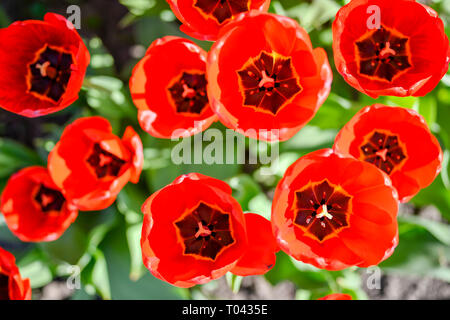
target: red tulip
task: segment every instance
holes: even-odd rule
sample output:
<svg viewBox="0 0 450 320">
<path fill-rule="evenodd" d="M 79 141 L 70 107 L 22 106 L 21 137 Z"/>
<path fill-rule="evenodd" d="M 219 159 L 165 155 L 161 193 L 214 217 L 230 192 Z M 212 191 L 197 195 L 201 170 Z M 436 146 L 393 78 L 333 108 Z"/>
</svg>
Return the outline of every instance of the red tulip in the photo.
<svg viewBox="0 0 450 320">
<path fill-rule="evenodd" d="M 400 201 L 406 202 L 422 189 L 430 185 L 441 170 L 443 155 L 439 142 L 431 133 L 424 118 L 414 110 L 397 107 L 393 107 L 378 104 L 364 108 L 358 112 L 342 129 L 335 139 L 334 149 L 339 152 L 373 164 L 390 176 L 393 186 L 397 189 Z"/>
<path fill-rule="evenodd" d="M 110 123 L 106 119 L 99 117 L 89 117 L 78 119 L 66 127 L 59 141 L 50 154 L 48 160 L 48 166 L 50 174 L 55 183 L 63 192 L 65 197 L 81 210 L 102 210 L 112 204 L 120 191 L 129 181 L 137 184 L 143 165 L 143 149 L 141 140 L 132 127 L 127 127 L 122 139 L 113 134 Z"/>
<path fill-rule="evenodd" d="M 337 69 L 348 83 L 358 90 L 374 98 L 381 95 L 402 96 L 424 96 L 433 89 L 447 72 L 450 59 L 450 52 L 449 41 L 444 29 L 443 23 L 434 10 L 427 6 L 412 0 L 354 0 L 340 9 L 333 24 L 333 43 L 334 57 Z"/>
<path fill-rule="evenodd" d="M 206 52 L 192 42 L 178 37 L 169 36 L 157 40 L 149 47 L 145 56 L 135 67 L 129 83 L 133 101 L 139 111 L 138 115 L 139 123 L 144 130 L 153 136 L 160 138 L 185 137 L 193 135 L 206 129 L 217 119 L 210 107 L 206 91 L 207 82 L 205 77 L 206 67 Z"/>
<path fill-rule="evenodd" d="M 60 237 L 65 231 L 75 220 L 78 214 L 77 208 L 66 200 L 59 188 L 54 184 L 49 175 L 47 169 L 40 167 L 29 167 L 19 171 L 10 178 L 1 196 L 1 209 L 10 230 L 23 241 L 39 242 L 42 241 L 53 241 Z"/>
<path fill-rule="evenodd" d="M 319 300 L 352 300 L 352 297 L 350 295 L 346 294 L 334 293 L 335 294 L 331 294 L 318 299 Z"/>
<path fill-rule="evenodd" d="M 237 274 L 261 274 L 267 272 L 275 262 L 274 254 L 278 249 L 265 219 L 251 214 L 244 215 L 239 204 L 231 195 L 231 189 L 225 182 L 196 173 L 191 173 L 179 177 L 172 183 L 151 195 L 143 205 L 144 221 L 141 238 L 141 245 L 144 264 L 158 278 L 179 287 L 191 287 L 197 284 L 203 284 L 224 275 L 230 271 Z M 250 230 L 246 228 L 257 228 L 261 230 Z"/>
<path fill-rule="evenodd" d="M 185 33 L 200 40 L 208 40 L 215 41 L 221 29 L 229 22 L 235 19 L 238 14 L 252 10 L 267 11 L 271 0 L 184 0 L 167 0 L 177 18 L 183 23 L 180 29 Z"/>
<path fill-rule="evenodd" d="M 19 21 L 12 24 L 8 27 L 0 30 L 0 107 L 12 112 L 28 117 L 36 117 L 56 112 L 68 106 L 78 99 L 78 93 L 81 87 L 90 58 L 89 52 L 72 24 L 62 16 L 48 12 L 42 21 L 35 20 Z"/>
<path fill-rule="evenodd" d="M 332 80 L 332 74 L 326 53 L 322 48 L 313 49 L 309 36 L 303 28 L 294 20 L 281 16 L 253 11 L 247 14 L 242 14 L 228 24 L 221 30 L 219 39 L 213 46 L 209 54 L 207 67 L 208 91 L 211 106 L 223 124 L 250 137 L 271 141 L 278 140 L 287 140 L 297 133 L 315 114 L 329 94 Z"/>
<path fill-rule="evenodd" d="M 352 266 L 367 267 L 375 265 L 388 258 L 393 252 L 398 242 L 398 228 L 397 224 L 398 198 L 389 178 L 385 173 L 368 163 L 340 155 L 329 149 L 322 149 L 302 157 L 289 167 L 276 189 L 272 207 L 272 223 L 274 232 L 281 249 L 296 259 L 323 269 L 332 270 L 339 270 Z"/>
<path fill-rule="evenodd" d="M 32 294 L 29 279 L 22 279 L 18 268 L 15 263 L 15 257 L 9 252 L 5 250 L 0 247 L 0 300 L 31 300 Z"/>
<path fill-rule="evenodd" d="M 272 231 L 271 222 L 260 215 L 252 213 L 246 213 L 244 216 L 245 218 L 248 242 L 247 249 L 244 254 L 239 260 L 236 265 L 231 271 L 233 274 L 243 276 L 264 274 L 270 270 L 275 265 L 276 259 L 275 253 L 280 250 Z"/>
</svg>

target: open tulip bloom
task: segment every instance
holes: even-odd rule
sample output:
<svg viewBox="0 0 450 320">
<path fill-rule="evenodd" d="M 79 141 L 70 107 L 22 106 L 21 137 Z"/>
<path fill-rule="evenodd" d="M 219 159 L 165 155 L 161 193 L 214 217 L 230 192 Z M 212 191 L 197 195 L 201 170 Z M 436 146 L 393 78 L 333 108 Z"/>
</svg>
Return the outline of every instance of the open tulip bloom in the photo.
<svg viewBox="0 0 450 320">
<path fill-rule="evenodd" d="M 211 106 L 223 124 L 250 137 L 270 141 L 284 141 L 296 134 L 315 114 L 329 94 L 332 80 L 332 74 L 326 53 L 322 48 L 314 48 L 306 31 L 293 20 L 282 16 L 251 11 L 240 15 L 221 30 L 218 41 L 214 43 L 209 54 L 207 66 L 208 92 Z"/>
<path fill-rule="evenodd" d="M 152 136 L 160 138 L 184 137 L 196 134 L 208 128 L 217 118 L 210 107 L 206 89 L 207 84 L 206 75 L 206 65 L 207 53 L 191 41 L 178 37 L 168 36 L 154 41 L 147 50 L 146 54 L 134 68 L 130 81 L 130 89 L 133 101 L 138 109 L 138 119 L 142 128 Z"/>
<path fill-rule="evenodd" d="M 63 192 L 65 197 L 79 209 L 86 211 L 105 209 L 113 203 L 121 189 L 129 182 L 137 183 L 143 166 L 143 149 L 141 140 L 131 126 L 127 128 L 122 139 L 113 134 L 110 123 L 102 117 L 88 117 L 79 119 L 66 127 L 59 141 L 49 155 L 48 164 L 50 175 L 55 183 Z"/>
<path fill-rule="evenodd" d="M 53 241 L 60 237 L 70 225 L 77 218 L 78 212 L 77 208 L 71 203 L 66 200 L 60 188 L 55 185 L 50 176 L 46 168 L 34 166 L 23 169 L 12 176 L 9 180 L 1 196 L 1 211 L 4 216 L 9 229 L 19 238 L 23 241 L 39 242 L 46 241 Z"/>
<path fill-rule="evenodd" d="M 400 201 L 407 202 L 422 189 L 430 185 L 439 173 L 442 167 L 443 153 L 438 141 L 431 133 L 424 118 L 414 110 L 398 107 L 393 107 L 376 104 L 362 109 L 345 125 L 336 137 L 334 148 L 337 152 L 355 157 L 360 160 L 371 163 L 390 176 L 393 186 L 397 189 Z"/>
<path fill-rule="evenodd" d="M 19 21 L 12 24 L 7 28 L 0 29 L 0 90 L 0 107 L 12 112 L 28 117 L 36 117 L 56 112 L 68 106 L 78 99 L 78 93 L 81 88 L 86 70 L 90 60 L 89 52 L 72 24 L 63 17 L 57 14 L 49 13 L 44 16 L 44 21 L 33 20 Z"/>
<path fill-rule="evenodd" d="M 337 69 L 347 82 L 356 89 L 374 98 L 381 95 L 402 96 L 423 96 L 433 90 L 448 70 L 450 59 L 450 52 L 449 41 L 444 29 L 444 24 L 435 11 L 429 7 L 414 0 L 354 0 L 340 9 L 333 24 L 333 45 L 334 57 Z M 373 17 L 367 13 L 372 11 Z"/>
<path fill-rule="evenodd" d="M 273 229 L 281 249 L 296 259 L 323 269 L 332 270 L 340 270 L 352 266 L 367 267 L 375 265 L 388 258 L 393 252 L 398 243 L 398 228 L 397 224 L 398 198 L 397 193 L 388 176 L 371 164 L 338 154 L 329 149 L 322 149 L 302 157 L 289 167 L 277 187 L 272 206 L 272 219 Z"/>
<path fill-rule="evenodd" d="M 278 247 L 270 229 L 270 224 L 265 218 L 252 214 L 244 214 L 239 204 L 231 195 L 231 189 L 225 182 L 200 174 L 193 173 L 179 177 L 172 183 L 151 195 L 143 205 L 144 221 L 141 238 L 143 261 L 147 268 L 157 277 L 179 287 L 191 287 L 197 284 L 203 284 L 220 277 L 230 271 L 239 275 L 249 275 L 262 274 L 270 270 L 275 263 L 275 253 Z"/>
<path fill-rule="evenodd" d="M 167 0 L 172 10 L 179 20 L 183 23 L 180 29 L 188 35 L 201 40 L 216 40 L 221 29 L 240 14 L 253 10 L 258 10 L 264 12 L 268 10 L 270 4 L 270 0 L 230 0 L 226 1 L 220 0 Z"/>
</svg>

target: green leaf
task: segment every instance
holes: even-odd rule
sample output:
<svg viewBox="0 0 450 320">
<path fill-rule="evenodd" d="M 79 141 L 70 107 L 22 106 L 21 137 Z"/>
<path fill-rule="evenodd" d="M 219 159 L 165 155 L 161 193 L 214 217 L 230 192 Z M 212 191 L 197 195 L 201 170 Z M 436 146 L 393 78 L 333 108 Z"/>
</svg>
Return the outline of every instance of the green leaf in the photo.
<svg viewBox="0 0 450 320">
<path fill-rule="evenodd" d="M 122 5 L 126 6 L 131 13 L 137 16 L 143 15 L 147 11 L 154 7 L 156 5 L 156 1 L 154 0 L 119 0 L 119 1 Z"/>
<path fill-rule="evenodd" d="M 300 152 L 302 151 L 297 152 L 293 151 L 294 152 L 282 152 L 279 156 L 268 168 L 272 173 L 280 178 L 282 177 L 288 168 L 290 166 L 296 161 L 304 154 L 307 152 Z M 267 185 L 270 180 L 257 170 L 258 175 L 262 175 L 257 180 Z"/>
<path fill-rule="evenodd" d="M 17 264 L 20 270 L 21 276 L 24 278 L 30 278 L 30 283 L 32 288 L 39 288 L 44 286 L 50 283 L 53 279 L 53 275 L 49 265 L 51 265 L 47 258 L 45 258 L 41 251 L 37 247 L 29 252 L 22 258 L 18 262 Z"/>
<path fill-rule="evenodd" d="M 140 279 L 146 272 L 142 259 L 142 255 L 140 243 L 140 239 L 142 227 L 142 224 L 135 224 L 137 225 L 128 226 L 126 232 L 127 241 L 130 254 L 130 258 L 131 262 L 130 267 L 130 278 L 132 281 L 136 281 Z"/>
<path fill-rule="evenodd" d="M 219 165 L 197 164 L 183 164 L 180 166 L 183 174 L 194 172 L 209 176 L 218 179 L 223 180 L 227 179 L 236 175 L 240 170 L 241 165 L 237 164 L 226 164 L 220 165 L 220 170 L 217 169 Z"/>
<path fill-rule="evenodd" d="M 76 221 L 60 238 L 56 240 L 51 242 L 41 243 L 40 246 L 50 258 L 53 261 L 60 262 L 64 261 L 70 264 L 75 265 L 80 259 L 83 255 L 86 249 L 87 244 L 86 241 L 86 234 L 85 232 Z M 66 249 L 70 247 L 70 250 Z"/>
<path fill-rule="evenodd" d="M 56 263 L 66 262 L 72 265 L 79 265 L 81 269 L 90 263 L 93 254 L 97 249 L 99 245 L 103 240 L 108 232 L 112 229 L 117 222 L 117 211 L 114 205 L 105 210 L 97 213 L 93 212 L 85 213 L 81 212 L 76 220 L 60 238 L 54 241 L 39 244 L 52 261 Z"/>
<path fill-rule="evenodd" d="M 387 105 L 404 107 L 407 108 L 414 108 L 418 106 L 419 99 L 416 97 L 400 97 L 390 96 L 386 98 L 386 103 Z"/>
<path fill-rule="evenodd" d="M 101 91 L 107 93 L 111 93 L 115 91 L 117 91 L 123 88 L 123 84 L 122 81 L 116 78 L 109 76 L 91 76 L 85 78 L 83 85 L 89 89 L 93 88 Z"/>
<path fill-rule="evenodd" d="M 308 125 L 317 127 L 323 129 L 333 129 L 338 130 L 348 122 L 359 109 L 360 108 L 353 106 L 353 102 L 332 92 L 324 103 L 319 109 L 317 113 L 313 119 L 308 123 Z"/>
<path fill-rule="evenodd" d="M 336 14 L 340 7 L 335 1 L 329 0 L 313 0 L 313 3 L 301 3 L 289 9 L 285 10 L 286 15 L 295 19 L 299 20 L 301 25 L 308 31 L 313 29 L 313 28 L 317 29 L 324 24 L 334 18 Z"/>
<path fill-rule="evenodd" d="M 111 296 L 109 280 L 107 265 L 105 258 L 103 254 L 100 250 L 96 250 L 94 256 L 95 262 L 92 273 L 92 282 L 102 298 L 106 300 L 110 300 Z"/>
<path fill-rule="evenodd" d="M 11 22 L 7 15 L 2 7 L 0 7 L 0 28 L 5 28 L 9 26 Z"/>
<path fill-rule="evenodd" d="M 444 244 L 450 247 L 450 225 L 435 221 L 415 216 L 402 216 L 398 218 L 399 223 L 401 223 L 401 227 L 405 228 L 407 226 L 412 226 L 421 227 L 428 231 L 431 234 L 438 240 Z"/>
<path fill-rule="evenodd" d="M 416 108 L 419 113 L 424 117 L 428 125 L 428 126 L 432 127 L 436 121 L 437 115 L 437 105 L 435 97 L 431 96 L 427 96 L 419 99 L 418 108 Z"/>
<path fill-rule="evenodd" d="M 89 234 L 87 240 L 88 248 L 88 252 L 90 252 L 93 254 L 96 252 L 99 245 L 103 240 L 108 232 L 114 227 L 115 221 L 116 220 L 111 220 L 107 222 L 104 222 L 95 227 Z"/>
<path fill-rule="evenodd" d="M 91 300 L 95 299 L 95 296 L 92 294 L 88 294 L 83 288 L 79 288 L 81 289 L 76 290 L 74 294 L 69 298 L 72 300 L 81 300 L 85 301 L 87 300 Z"/>
<path fill-rule="evenodd" d="M 305 150 L 318 149 L 332 146 L 336 135 L 338 130 L 325 130 L 309 125 L 307 125 L 301 130 L 292 138 L 285 142 L 282 146 L 282 150 Z"/>
<path fill-rule="evenodd" d="M 91 55 L 91 61 L 89 67 L 90 74 L 102 76 L 114 76 L 116 73 L 114 63 L 114 58 L 105 47 L 103 43 L 101 38 L 97 37 L 93 37 L 88 40 L 84 42 L 87 43 L 88 49 Z M 86 77 L 83 86 L 86 87 L 89 83 L 89 77 Z"/>
<path fill-rule="evenodd" d="M 430 186 L 426 188 L 421 190 L 410 202 L 420 207 L 432 204 L 437 207 L 443 217 L 450 221 L 450 190 L 446 188 L 443 182 L 442 174 L 438 176 Z"/>
<path fill-rule="evenodd" d="M 102 299 L 107 300 L 111 300 L 111 293 L 109 279 L 107 264 L 106 260 L 102 251 L 97 249 L 93 254 L 93 258 L 87 267 L 83 270 L 81 274 L 83 283 L 85 287 L 89 290 L 89 288 L 94 288 L 97 293 L 99 294 Z"/>
<path fill-rule="evenodd" d="M 7 244 L 13 248 L 14 248 L 14 250 L 13 254 L 18 258 L 18 254 L 21 256 L 25 256 L 33 245 L 26 243 L 23 242 L 13 234 L 6 224 L 6 222 L 3 215 L 0 212 L 0 246 L 2 246 L 2 244 Z"/>
<path fill-rule="evenodd" d="M 248 205 L 251 212 L 262 215 L 264 217 L 269 220 L 271 219 L 271 210 L 272 204 L 265 194 L 261 193 L 256 196 L 250 200 Z"/>
<path fill-rule="evenodd" d="M 324 272 L 314 268 L 310 270 L 305 270 L 297 268 L 293 261 L 288 255 L 281 251 L 277 253 L 277 260 L 275 265 L 265 276 L 273 285 L 288 279 L 296 284 L 298 288 L 310 290 L 329 290 L 329 285 L 327 277 Z"/>
<path fill-rule="evenodd" d="M 162 168 L 156 169 L 149 169 L 144 171 L 143 173 L 145 176 L 147 184 L 149 189 L 155 191 L 160 189 L 164 187 L 169 183 L 179 176 L 183 174 L 181 166 L 169 165 Z"/>
<path fill-rule="evenodd" d="M 187 37 L 179 29 L 179 27 L 174 23 L 162 21 L 160 17 L 153 17 L 146 17 L 139 19 L 135 25 L 134 29 L 136 34 L 136 38 L 139 44 L 143 45 L 146 49 L 154 40 L 168 35 L 181 36 Z"/>
<path fill-rule="evenodd" d="M 250 210 L 249 205 L 250 200 L 262 193 L 261 187 L 247 174 L 241 174 L 229 179 L 229 184 L 233 190 L 233 196 L 240 204 L 244 212 Z"/>
<path fill-rule="evenodd" d="M 116 203 L 119 211 L 121 213 L 124 215 L 127 222 L 130 225 L 142 222 L 143 216 L 141 212 L 141 208 L 145 201 L 149 196 L 144 190 L 143 188 L 138 185 L 131 184 L 127 184 L 122 190 L 118 196 Z"/>
<path fill-rule="evenodd" d="M 111 288 L 112 299 L 181 299 L 179 291 L 173 286 L 152 276 L 148 270 L 145 270 L 144 275 L 136 281 L 131 280 L 129 276 L 130 270 L 131 260 L 127 238 L 125 221 L 119 222 L 114 230 L 110 232 L 100 246 L 108 262 L 108 270 Z M 138 241 L 140 235 L 135 231 L 133 235 L 134 241 Z"/>
<path fill-rule="evenodd" d="M 226 277 L 227 283 L 233 293 L 236 294 L 239 292 L 243 278 L 242 276 L 238 276 L 233 274 L 229 272 L 229 273 L 226 274 Z"/>
<path fill-rule="evenodd" d="M 400 222 L 399 227 L 399 244 L 390 258 L 386 260 L 379 265 L 385 272 L 407 275 L 412 275 L 425 276 L 437 278 L 445 281 L 450 282 L 450 269 L 447 264 L 450 258 L 450 247 L 441 243 L 436 239 L 435 230 L 433 235 L 428 229 L 421 226 Z"/>
<path fill-rule="evenodd" d="M 450 88 L 443 88 L 438 91 L 438 97 L 439 101 L 437 103 L 437 112 L 436 121 L 439 126 L 439 136 L 444 143 L 447 150 L 450 150 L 450 127 L 448 124 L 448 119 L 450 119 L 450 109 L 448 106 L 448 102 L 450 98 Z"/>
<path fill-rule="evenodd" d="M 34 165 L 43 165 L 43 160 L 39 157 L 37 153 L 18 143 L 12 140 L 0 138 L 0 177 L 7 177 L 14 173 L 20 169 L 26 167 Z"/>
<path fill-rule="evenodd" d="M 137 115 L 136 109 L 130 101 L 128 91 L 125 90 L 124 85 L 121 80 L 110 76 L 93 76 L 85 78 L 83 85 L 86 90 L 87 88 L 87 103 L 97 112 L 104 117 L 116 119 L 121 119 L 125 117 L 133 121 L 136 121 Z"/>
</svg>

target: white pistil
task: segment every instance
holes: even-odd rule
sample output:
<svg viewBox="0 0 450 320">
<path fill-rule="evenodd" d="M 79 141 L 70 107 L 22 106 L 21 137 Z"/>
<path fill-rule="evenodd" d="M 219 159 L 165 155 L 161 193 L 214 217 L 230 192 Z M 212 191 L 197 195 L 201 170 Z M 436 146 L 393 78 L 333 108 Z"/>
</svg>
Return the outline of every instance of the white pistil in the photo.
<svg viewBox="0 0 450 320">
<path fill-rule="evenodd" d="M 183 91 L 182 96 L 183 98 L 187 98 L 191 99 L 195 97 L 196 93 L 196 91 L 192 88 L 190 88 L 187 84 L 183 84 Z"/>
<path fill-rule="evenodd" d="M 42 64 L 36 64 L 36 68 L 39 69 L 42 77 L 46 77 L 47 75 L 47 69 L 50 65 L 50 63 L 51 62 L 47 61 Z"/>
<path fill-rule="evenodd" d="M 318 212 L 316 216 L 316 218 L 321 218 L 325 217 L 331 220 L 334 217 L 329 213 L 328 213 L 327 209 L 327 205 L 323 204 L 318 210 Z"/>
<path fill-rule="evenodd" d="M 385 147 L 385 149 L 380 150 L 376 152 L 376 155 L 382 158 L 383 161 L 386 161 L 387 157 L 387 153 L 388 151 Z"/>
<path fill-rule="evenodd" d="M 205 237 L 211 235 L 212 232 L 211 231 L 209 228 L 203 226 L 202 222 L 198 222 L 198 230 L 195 235 L 195 238 L 201 237 Z"/>
<path fill-rule="evenodd" d="M 396 55 L 396 51 L 391 48 L 390 46 L 390 42 L 387 42 L 385 48 L 380 52 L 380 56 L 383 58 L 386 56 L 392 56 Z"/>
<path fill-rule="evenodd" d="M 262 74 L 262 78 L 259 84 L 259 87 L 270 88 L 272 87 L 273 88 L 275 84 L 275 80 L 267 75 L 265 70 L 264 72 L 263 70 Z"/>
</svg>

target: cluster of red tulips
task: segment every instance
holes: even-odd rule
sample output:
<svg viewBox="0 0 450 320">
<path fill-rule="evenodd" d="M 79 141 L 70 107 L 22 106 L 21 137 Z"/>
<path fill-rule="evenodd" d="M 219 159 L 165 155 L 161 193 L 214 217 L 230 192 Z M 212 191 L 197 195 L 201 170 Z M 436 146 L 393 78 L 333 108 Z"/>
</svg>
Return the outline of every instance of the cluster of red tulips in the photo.
<svg viewBox="0 0 450 320">
<path fill-rule="evenodd" d="M 392 254 L 398 242 L 397 214 L 399 202 L 406 202 L 433 181 L 441 169 L 442 151 L 422 116 L 411 109 L 376 104 L 362 109 L 339 131 L 332 149 L 318 150 L 302 157 L 289 167 L 276 188 L 270 221 L 257 214 L 244 212 L 225 182 L 196 173 L 185 174 L 150 196 L 142 207 L 144 218 L 141 240 L 143 262 L 153 275 L 176 286 L 189 287 L 216 279 L 229 272 L 242 276 L 264 274 L 275 265 L 277 251 L 281 249 L 296 259 L 326 270 L 339 270 L 353 266 L 366 267 L 377 265 Z M 180 30 L 197 39 L 215 41 L 210 51 L 206 52 L 190 40 L 171 36 L 156 40 L 133 70 L 129 87 L 142 129 L 157 138 L 185 137 L 203 131 L 218 119 L 226 126 L 252 138 L 270 141 L 285 141 L 293 136 L 312 119 L 331 91 L 332 73 L 325 50 L 313 47 L 307 32 L 295 20 L 266 12 L 271 0 L 167 0 L 182 25 Z M 47 168 L 35 167 L 25 168 L 11 177 L 1 196 L 1 210 L 11 231 L 23 241 L 51 241 L 57 239 L 77 217 L 78 210 L 101 210 L 111 205 L 127 181 L 138 182 L 143 162 L 142 142 L 135 131 L 129 126 L 121 139 L 114 134 L 108 121 L 100 117 L 80 118 L 67 127 L 49 156 Z M 337 70 L 352 87 L 374 98 L 381 95 L 402 96 L 424 96 L 436 86 L 448 69 L 450 50 L 442 22 L 432 9 L 413 0 L 354 0 L 340 9 L 333 24 L 333 50 Z M 43 21 L 16 22 L 0 31 L 0 107 L 27 117 L 36 117 L 61 110 L 77 99 L 89 61 L 89 53 L 73 26 L 61 16 L 47 13 Z M 19 299 L 31 298 L 29 282 L 21 279 L 11 254 L 0 249 L 0 298 Z M 367 7 L 376 5 L 380 9 L 379 26 L 369 29 Z M 328 299 L 349 297 L 333 296 Z"/>
</svg>

